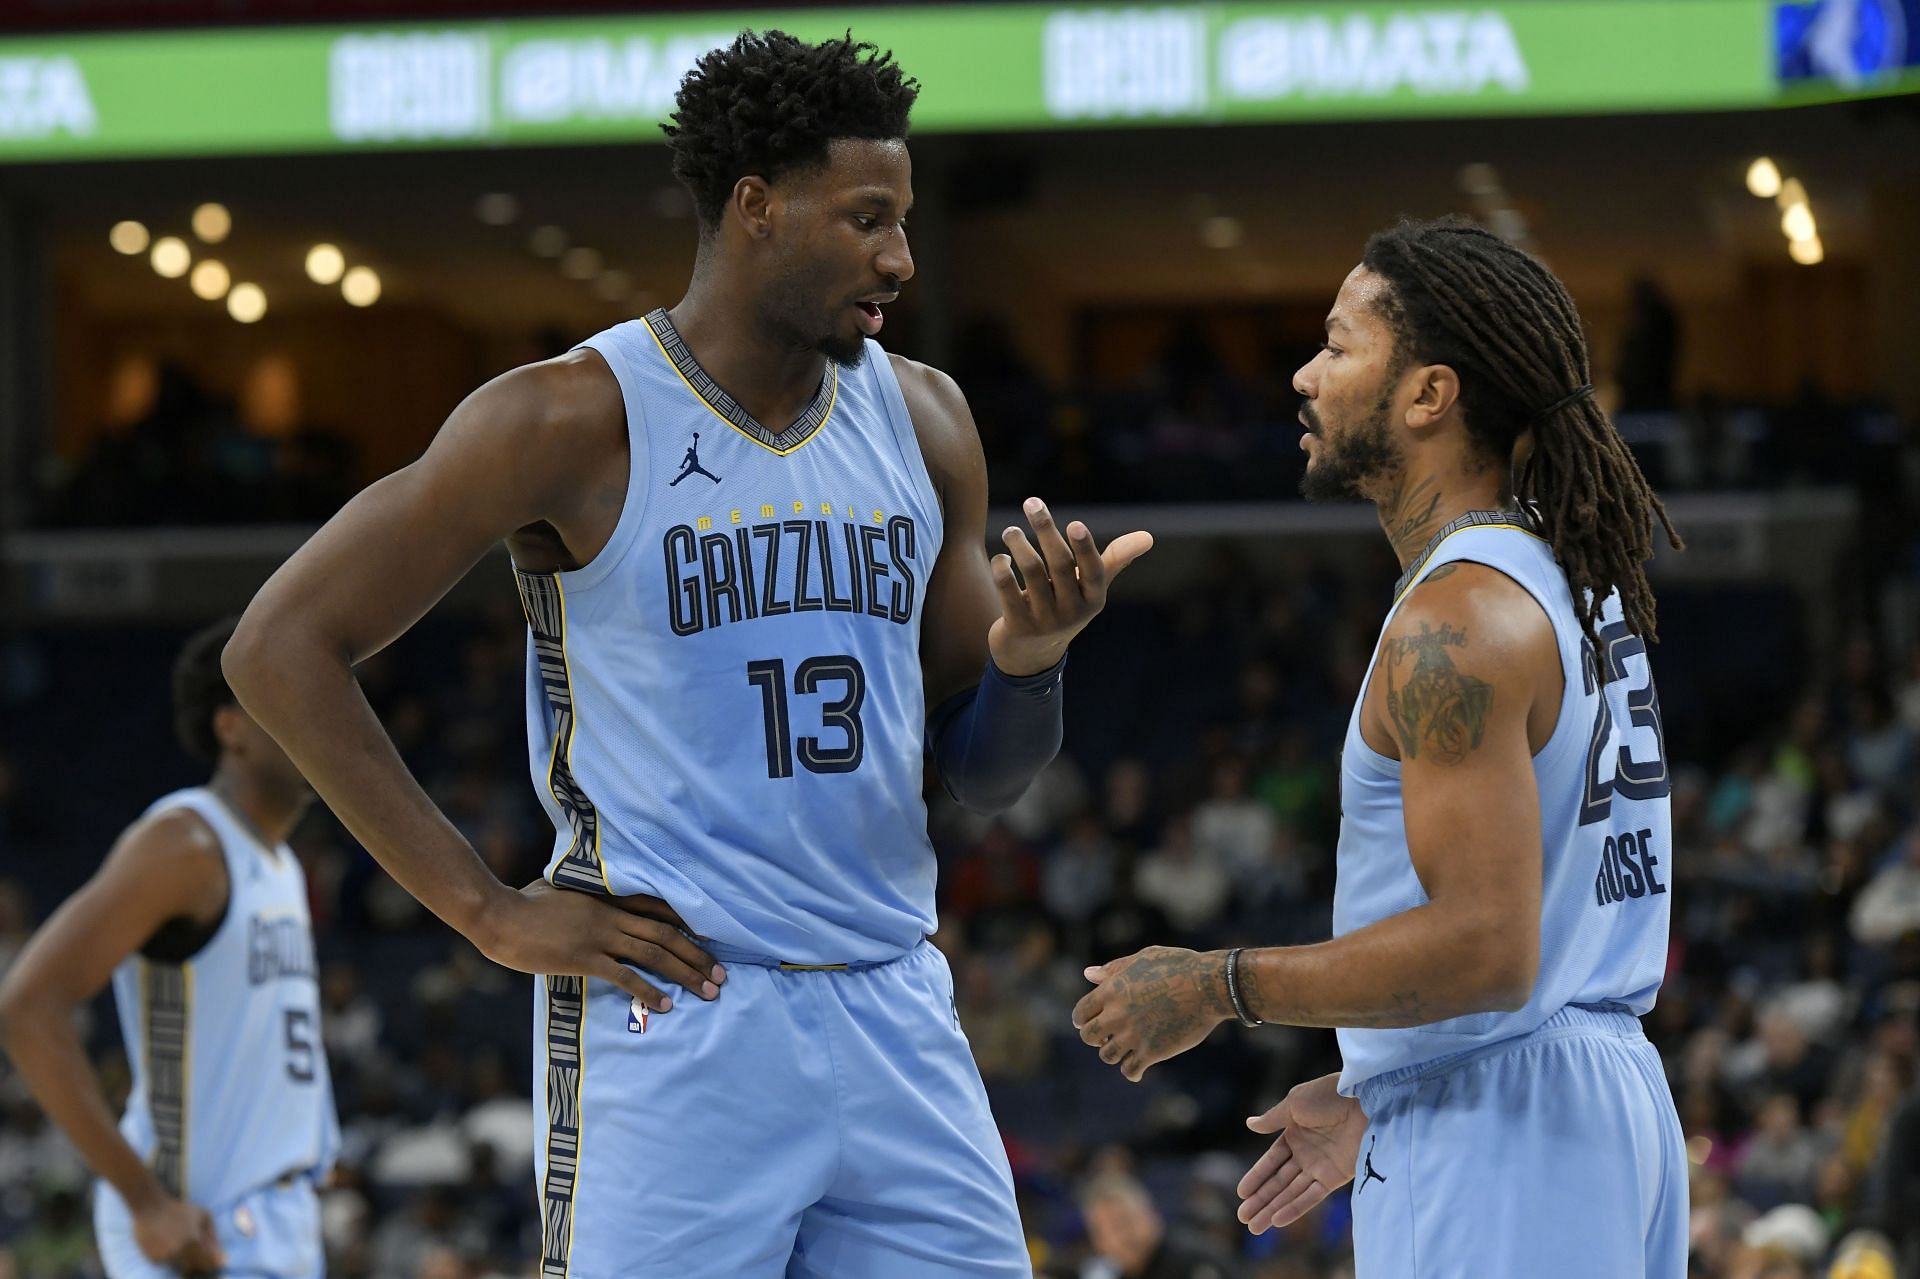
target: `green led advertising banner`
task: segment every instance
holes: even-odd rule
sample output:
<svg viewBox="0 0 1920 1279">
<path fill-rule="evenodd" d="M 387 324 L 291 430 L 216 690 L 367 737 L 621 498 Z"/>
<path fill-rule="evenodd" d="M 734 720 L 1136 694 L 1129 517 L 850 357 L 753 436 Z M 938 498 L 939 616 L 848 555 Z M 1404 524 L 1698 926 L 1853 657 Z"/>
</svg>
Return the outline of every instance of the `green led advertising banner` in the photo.
<svg viewBox="0 0 1920 1279">
<path fill-rule="evenodd" d="M 1524 0 L 1481 3 L 1237 3 L 1091 8 L 988 6 L 734 12 L 369 28 L 274 28 L 0 40 L 0 160 L 656 140 L 679 78 L 700 54 L 746 27 L 780 27 L 806 39 L 853 32 L 892 50 L 924 87 L 914 124 L 922 132 L 1040 129 L 1148 124 L 1728 108 L 1765 105 L 1775 97 L 1765 0 Z"/>
</svg>

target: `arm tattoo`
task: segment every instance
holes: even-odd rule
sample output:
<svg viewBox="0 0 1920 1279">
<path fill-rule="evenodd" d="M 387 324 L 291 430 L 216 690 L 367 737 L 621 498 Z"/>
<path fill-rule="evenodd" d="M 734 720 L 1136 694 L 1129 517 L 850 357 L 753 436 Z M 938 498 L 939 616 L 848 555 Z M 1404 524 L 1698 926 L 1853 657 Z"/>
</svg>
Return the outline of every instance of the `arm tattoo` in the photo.
<svg viewBox="0 0 1920 1279">
<path fill-rule="evenodd" d="M 1493 686 L 1457 670 L 1446 650 L 1467 646 L 1467 633 L 1444 623 L 1437 632 L 1423 622 L 1420 634 L 1389 637 L 1382 648 L 1387 660 L 1387 709 L 1409 758 L 1418 758 L 1424 749 L 1432 760 L 1443 765 L 1457 765 L 1481 743 L 1493 699 Z M 1411 657 L 1411 672 L 1402 668 Z"/>
<path fill-rule="evenodd" d="M 1243 956 L 1240 974 L 1246 1001 L 1255 1015 L 1268 1022 L 1302 1026 L 1328 1026 L 1344 1028 L 1404 1028 L 1429 1024 L 1453 1015 L 1434 1005 L 1418 990 L 1393 991 L 1384 1003 L 1336 1008 L 1317 1000 L 1311 1009 L 1298 998 L 1288 999 L 1275 989 L 1274 974 L 1265 964 L 1248 964 Z"/>
<path fill-rule="evenodd" d="M 1187 1024 L 1196 1009 L 1228 1017 L 1233 1011 L 1226 991 L 1224 965 L 1219 962 L 1220 952 L 1197 953 L 1178 950 L 1170 954 L 1146 956 L 1131 966 L 1117 979 L 1135 1002 L 1143 1028 L 1155 1035 Z"/>
</svg>

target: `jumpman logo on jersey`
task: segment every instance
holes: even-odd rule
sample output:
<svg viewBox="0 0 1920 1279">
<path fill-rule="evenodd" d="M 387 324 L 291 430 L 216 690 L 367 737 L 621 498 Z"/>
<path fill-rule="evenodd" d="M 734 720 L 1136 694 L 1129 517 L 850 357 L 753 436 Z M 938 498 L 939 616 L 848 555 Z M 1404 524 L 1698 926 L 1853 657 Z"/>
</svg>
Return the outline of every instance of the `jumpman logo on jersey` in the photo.
<svg viewBox="0 0 1920 1279">
<path fill-rule="evenodd" d="M 1371 1157 L 1373 1147 L 1377 1142 L 1377 1135 L 1371 1139 L 1366 1155 L 1364 1166 L 1364 1174 L 1360 1186 L 1356 1189 L 1355 1194 L 1361 1193 L 1370 1181 L 1377 1180 L 1385 1184 L 1386 1178 L 1375 1170 Z"/>
<path fill-rule="evenodd" d="M 718 484 L 722 478 L 705 469 L 700 463 L 697 450 L 699 433 L 695 432 L 683 460 L 680 474 L 670 483 L 670 487 L 675 486 L 692 475 L 699 474 Z"/>
</svg>

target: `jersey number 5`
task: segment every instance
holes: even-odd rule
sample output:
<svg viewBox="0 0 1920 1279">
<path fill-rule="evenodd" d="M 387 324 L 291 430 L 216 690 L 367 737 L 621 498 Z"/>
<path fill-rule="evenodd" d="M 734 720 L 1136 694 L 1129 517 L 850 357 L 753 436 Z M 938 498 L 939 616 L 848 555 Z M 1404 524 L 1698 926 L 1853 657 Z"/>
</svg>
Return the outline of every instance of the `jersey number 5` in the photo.
<svg viewBox="0 0 1920 1279">
<path fill-rule="evenodd" d="M 1598 689 L 1598 708 L 1587 755 L 1585 787 L 1579 822 L 1583 826 L 1605 821 L 1609 817 L 1614 793 L 1632 801 L 1665 797 L 1670 791 L 1659 704 L 1643 640 L 1632 634 L 1624 622 L 1614 622 L 1600 629 L 1601 650 L 1583 641 L 1583 671 L 1585 692 L 1592 694 Z M 1639 657 L 1645 678 L 1624 694 L 1628 728 L 1618 734 L 1609 696 L 1626 681 L 1628 660 Z M 1641 756 L 1634 755 L 1634 736 L 1640 737 Z"/>
<path fill-rule="evenodd" d="M 808 658 L 795 668 L 793 680 L 794 693 L 804 695 L 820 693 L 822 684 L 840 684 L 842 696 L 821 706 L 822 727 L 838 730 L 843 740 L 838 744 L 826 744 L 818 736 L 801 736 L 795 742 L 791 732 L 784 660 L 777 659 L 749 662 L 746 669 L 748 682 L 760 688 L 765 716 L 766 755 L 769 778 L 793 777 L 796 754 L 801 766 L 816 774 L 846 773 L 858 769 L 864 754 L 864 733 L 860 715 L 866 695 L 864 671 L 857 659 L 847 654 Z"/>
<path fill-rule="evenodd" d="M 309 1009 L 285 1009 L 284 1014 L 285 1041 L 287 1052 L 286 1071 L 289 1077 L 298 1083 L 312 1083 L 316 1077 L 316 1063 L 315 1046 L 312 1036 L 312 1019 Z"/>
</svg>

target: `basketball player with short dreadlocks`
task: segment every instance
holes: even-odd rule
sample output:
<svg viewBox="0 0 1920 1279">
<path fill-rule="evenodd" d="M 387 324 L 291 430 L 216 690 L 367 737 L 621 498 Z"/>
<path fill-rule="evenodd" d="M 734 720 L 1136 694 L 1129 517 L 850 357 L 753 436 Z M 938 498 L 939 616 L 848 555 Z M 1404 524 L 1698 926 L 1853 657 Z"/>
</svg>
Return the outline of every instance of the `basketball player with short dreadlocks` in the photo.
<svg viewBox="0 0 1920 1279">
<path fill-rule="evenodd" d="M 1241 1219 L 1255 1232 L 1290 1223 L 1350 1179 L 1360 1279 L 1629 1279 L 1681 1279 L 1686 1268 L 1687 1164 L 1662 1066 L 1636 1020 L 1651 1008 L 1665 968 L 1672 875 L 1667 766 L 1646 644 L 1655 638 L 1653 602 L 1643 570 L 1656 526 L 1680 545 L 1662 507 L 1593 397 L 1582 325 L 1564 287 L 1540 262 L 1467 222 L 1406 223 L 1373 237 L 1332 306 L 1323 351 L 1299 372 L 1308 498 L 1370 500 L 1404 569 L 1343 745 L 1334 940 L 1316 945 L 1206 953 L 1154 947 L 1088 971 L 1096 985 L 1073 1013 L 1082 1037 L 1132 1080 L 1229 1020 L 1338 1028 L 1344 1070 L 1299 1086 L 1249 1127 L 1277 1137 L 1241 1183 Z"/>
<path fill-rule="evenodd" d="M 591 336 L 567 356 L 505 373 L 459 405 L 423 458 L 356 497 L 262 588 L 225 654 L 233 689 L 393 877 L 499 963 L 536 974 L 535 1057 L 543 1279 L 1013 1279 L 1031 1274 L 1007 1157 L 954 1005 L 951 972 L 933 944 L 935 862 L 921 792 L 927 755 L 954 798 L 982 812 L 1008 808 L 1059 749 L 1065 650 L 1105 603 L 1110 580 L 1152 545 L 1143 531 L 1098 547 L 1085 523 L 1058 520 L 1037 497 L 989 560 L 985 459 L 966 399 L 948 376 L 879 347 L 884 310 L 914 275 L 905 222 L 914 197 L 906 135 L 917 86 L 886 53 L 850 38 L 814 42 L 753 31 L 701 57 L 679 87 L 668 143 L 700 223 L 691 281 L 680 302 Z M 352 667 L 408 628 L 497 542 L 506 541 L 531 637 L 525 674 L 531 777 L 555 830 L 545 879 L 521 892 L 500 883 L 409 774 L 354 681 Z"/>
</svg>

